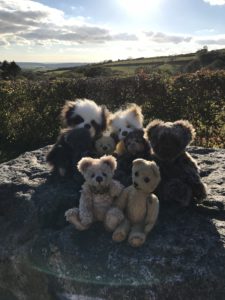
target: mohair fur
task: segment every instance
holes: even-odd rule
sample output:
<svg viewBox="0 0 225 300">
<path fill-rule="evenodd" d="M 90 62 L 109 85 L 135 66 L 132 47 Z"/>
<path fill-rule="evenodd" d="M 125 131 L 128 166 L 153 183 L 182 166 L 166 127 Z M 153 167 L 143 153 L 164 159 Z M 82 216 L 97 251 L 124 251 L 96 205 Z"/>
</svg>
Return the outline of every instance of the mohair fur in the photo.
<svg viewBox="0 0 225 300">
<path fill-rule="evenodd" d="M 104 135 L 95 141 L 95 149 L 98 157 L 100 157 L 104 155 L 110 155 L 114 153 L 116 147 L 116 143 L 113 137 L 109 135 Z"/>
<path fill-rule="evenodd" d="M 115 170 L 117 165 L 116 160 L 113 156 L 104 156 L 99 159 L 88 157 L 81 159 L 78 164 L 78 169 L 85 178 L 85 182 L 82 187 L 80 200 L 79 204 L 79 208 L 73 208 L 68 210 L 65 214 L 66 220 L 75 225 L 76 229 L 81 230 L 85 230 L 89 228 L 91 224 L 97 221 L 103 222 L 107 230 L 113 231 L 119 223 L 123 220 L 124 216 L 121 210 L 113 206 L 115 201 L 122 191 L 124 187 L 117 181 L 112 179 Z"/>
<path fill-rule="evenodd" d="M 62 176 L 71 176 L 77 171 L 76 166 L 79 160 L 83 157 L 91 154 L 94 150 L 93 143 L 89 130 L 82 128 L 69 128 L 61 130 L 61 131 L 56 142 L 52 148 L 47 155 L 47 161 L 52 167 L 52 173 Z"/>
<path fill-rule="evenodd" d="M 136 130 L 130 132 L 125 138 L 123 142 L 124 142 L 124 147 L 125 149 L 122 154 L 118 153 L 117 156 L 117 169 L 115 173 L 115 178 L 121 181 L 125 186 L 129 186 L 132 182 L 132 161 L 138 158 L 146 159 L 150 159 L 150 146 L 149 142 L 145 139 L 144 134 L 144 130 L 142 129 L 134 129 Z"/>
<path fill-rule="evenodd" d="M 198 167 L 197 163 L 186 150 L 186 147 L 191 143 L 195 136 L 195 131 L 192 125 L 187 120 L 179 120 L 175 122 L 164 122 L 160 120 L 155 120 L 150 122 L 146 129 L 147 135 L 153 151 L 152 156 L 159 166 L 162 180 L 156 192 L 160 200 L 161 201 L 170 203 L 175 202 L 179 203 L 183 206 L 187 206 L 192 203 L 201 202 L 207 195 L 206 187 L 200 177 L 199 167 Z"/>
<path fill-rule="evenodd" d="M 113 241 L 120 242 L 124 240 L 128 237 L 129 244 L 134 247 L 140 247 L 144 243 L 149 232 L 151 231 L 155 224 L 158 216 L 159 208 L 159 201 L 156 195 L 152 194 L 152 193 L 156 188 L 160 181 L 160 174 L 159 169 L 155 162 L 142 159 L 137 159 L 133 161 L 132 174 L 133 184 L 126 188 L 116 202 L 116 206 L 120 208 L 125 214 L 125 218 L 113 232 Z"/>
<path fill-rule="evenodd" d="M 109 126 L 112 132 L 116 135 L 117 135 L 118 140 L 123 140 L 126 136 L 127 134 L 135 129 L 139 129 L 143 127 L 143 116 L 142 112 L 141 107 L 133 103 L 128 105 L 127 106 L 124 110 L 120 110 L 110 115 L 109 120 Z"/>
<path fill-rule="evenodd" d="M 109 116 L 109 112 L 107 108 L 103 105 L 101 106 L 97 105 L 94 101 L 87 99 L 77 99 L 74 101 L 67 101 L 63 107 L 61 113 L 61 117 L 62 123 L 64 127 L 85 128 L 89 130 L 92 138 L 98 138 L 107 127 Z"/>
</svg>

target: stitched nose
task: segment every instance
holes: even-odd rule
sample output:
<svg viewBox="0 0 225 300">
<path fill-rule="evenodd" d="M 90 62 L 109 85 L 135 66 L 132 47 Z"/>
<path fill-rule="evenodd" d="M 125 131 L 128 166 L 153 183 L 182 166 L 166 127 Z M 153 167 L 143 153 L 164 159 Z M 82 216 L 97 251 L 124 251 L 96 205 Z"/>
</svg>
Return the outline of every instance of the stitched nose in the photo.
<svg viewBox="0 0 225 300">
<path fill-rule="evenodd" d="M 123 131 L 122 134 L 122 136 L 127 136 L 128 132 L 127 131 Z"/>
<path fill-rule="evenodd" d="M 85 124 L 84 128 L 89 129 L 91 128 L 90 124 Z"/>
<path fill-rule="evenodd" d="M 97 182 L 99 183 L 103 181 L 103 178 L 101 176 L 97 176 L 96 179 Z"/>
<path fill-rule="evenodd" d="M 133 184 L 136 189 L 138 186 L 138 185 L 135 181 Z"/>
</svg>

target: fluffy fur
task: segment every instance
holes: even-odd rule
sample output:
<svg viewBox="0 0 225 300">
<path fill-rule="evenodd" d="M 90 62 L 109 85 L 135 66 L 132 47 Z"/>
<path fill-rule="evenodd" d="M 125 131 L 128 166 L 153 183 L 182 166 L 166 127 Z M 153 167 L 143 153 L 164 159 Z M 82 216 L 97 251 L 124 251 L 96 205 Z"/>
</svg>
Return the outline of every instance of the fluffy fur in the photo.
<svg viewBox="0 0 225 300">
<path fill-rule="evenodd" d="M 85 128 L 89 130 L 92 138 L 95 138 L 101 135 L 102 132 L 106 129 L 109 115 L 109 113 L 105 106 L 101 106 L 97 105 L 94 101 L 86 99 L 78 99 L 74 101 L 67 101 L 64 106 L 61 113 L 62 124 L 66 127 L 68 126 L 76 128 Z"/>
<path fill-rule="evenodd" d="M 93 145 L 90 133 L 87 129 L 83 128 L 73 128 L 62 129 L 56 143 L 55 144 L 47 155 L 47 161 L 52 167 L 52 172 L 61 176 L 72 176 L 76 170 L 76 165 L 79 160 L 84 156 L 90 155 L 93 151 Z"/>
<path fill-rule="evenodd" d="M 164 122 L 160 120 L 155 120 L 150 122 L 146 129 L 147 133 L 153 152 L 153 158 L 160 167 L 160 169 L 162 180 L 157 191 L 160 200 L 167 202 L 178 202 L 183 206 L 187 206 L 193 202 L 200 202 L 207 196 L 206 187 L 201 180 L 197 163 L 186 150 L 187 147 L 195 137 L 195 131 L 192 125 L 188 121 L 182 120 L 174 122 Z"/>
<path fill-rule="evenodd" d="M 122 212 L 117 208 L 113 206 L 115 199 L 119 196 L 123 189 L 123 186 L 119 182 L 112 179 L 115 170 L 117 165 L 116 160 L 113 156 L 104 156 L 99 159 L 95 159 L 88 157 L 81 159 L 78 164 L 78 169 L 85 178 L 85 182 L 82 187 L 79 208 L 73 208 L 65 212 L 66 220 L 75 225 L 76 229 L 81 230 L 85 230 L 89 228 L 93 222 L 100 221 L 104 223 L 106 229 L 110 231 L 114 230 L 117 225 L 122 221 L 124 217 Z"/>
<path fill-rule="evenodd" d="M 143 116 L 141 108 L 138 105 L 134 104 L 129 104 L 125 110 L 120 110 L 110 116 L 109 121 L 109 126 L 111 127 L 111 131 L 118 136 L 118 138 L 120 141 L 124 139 L 127 135 L 127 134 L 135 129 L 139 129 L 143 127 Z"/>
<path fill-rule="evenodd" d="M 140 129 L 135 129 L 135 130 L 129 133 L 128 134 L 125 138 L 123 142 L 124 142 L 124 150 L 122 154 L 117 153 L 119 154 L 118 155 L 117 159 L 118 165 L 117 169 L 115 173 L 115 178 L 119 179 L 126 186 L 130 185 L 132 182 L 132 178 L 131 174 L 132 168 L 132 161 L 138 158 L 146 159 L 150 159 L 150 145 L 148 141 L 144 138 L 144 130 Z"/>
<path fill-rule="evenodd" d="M 133 185 L 126 188 L 116 202 L 117 207 L 125 211 L 125 218 L 114 231 L 113 236 L 113 240 L 117 242 L 124 241 L 128 235 L 128 243 L 134 247 L 139 247 L 145 242 L 147 235 L 152 229 L 156 222 L 159 210 L 159 199 L 152 193 L 156 188 L 160 181 L 160 174 L 159 169 L 155 162 L 142 159 L 138 159 L 133 161 L 132 173 Z"/>
<path fill-rule="evenodd" d="M 109 135 L 103 135 L 103 136 L 96 140 L 95 143 L 95 149 L 97 153 L 97 156 L 110 155 L 115 151 L 116 147 L 116 143 L 113 137 Z"/>
</svg>

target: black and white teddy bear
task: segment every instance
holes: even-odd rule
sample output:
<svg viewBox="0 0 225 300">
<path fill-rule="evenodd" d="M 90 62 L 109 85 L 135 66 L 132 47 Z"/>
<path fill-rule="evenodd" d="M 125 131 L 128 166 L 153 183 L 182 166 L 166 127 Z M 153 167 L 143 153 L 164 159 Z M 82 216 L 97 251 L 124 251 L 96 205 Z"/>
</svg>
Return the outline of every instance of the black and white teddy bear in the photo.
<svg viewBox="0 0 225 300">
<path fill-rule="evenodd" d="M 94 101 L 87 99 L 78 99 L 74 101 L 67 101 L 64 106 L 61 113 L 61 117 L 63 125 L 66 128 L 61 131 L 55 144 L 47 155 L 47 161 L 52 167 L 53 172 L 61 176 L 72 176 L 77 170 L 76 164 L 83 156 L 95 156 L 95 152 L 94 145 L 96 140 L 100 137 L 107 126 L 109 116 L 109 112 L 106 107 L 97 105 Z"/>
<path fill-rule="evenodd" d="M 187 206 L 193 203 L 200 203 L 207 195 L 206 185 L 202 181 L 200 175 L 200 171 L 197 163 L 187 151 L 186 149 L 189 144 L 195 138 L 195 131 L 192 125 L 187 120 L 179 120 L 175 122 L 164 122 L 160 120 L 154 120 L 148 124 L 146 129 L 147 135 L 152 147 L 152 158 L 159 165 L 161 176 L 161 181 L 157 189 L 156 193 L 159 197 L 160 201 L 170 203 L 176 202 L 183 206 Z"/>
<path fill-rule="evenodd" d="M 102 106 L 97 105 L 93 100 L 85 99 L 78 99 L 74 101 L 67 101 L 64 106 L 61 113 L 61 117 L 64 127 L 85 128 L 89 130 L 92 138 L 95 139 L 101 136 L 102 132 L 106 130 L 109 117 L 109 111 L 104 105 Z"/>
</svg>

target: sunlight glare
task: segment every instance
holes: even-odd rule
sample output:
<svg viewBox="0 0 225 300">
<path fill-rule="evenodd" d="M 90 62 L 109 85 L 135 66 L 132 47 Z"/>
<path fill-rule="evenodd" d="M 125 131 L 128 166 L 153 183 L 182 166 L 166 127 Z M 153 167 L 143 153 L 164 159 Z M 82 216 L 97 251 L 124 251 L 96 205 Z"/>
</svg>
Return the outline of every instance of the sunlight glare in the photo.
<svg viewBox="0 0 225 300">
<path fill-rule="evenodd" d="M 135 16 L 141 16 L 141 17 L 149 15 L 152 12 L 156 10 L 159 6 L 161 0 L 119 0 L 119 3 L 123 9 L 127 12 L 127 14 Z"/>
</svg>

